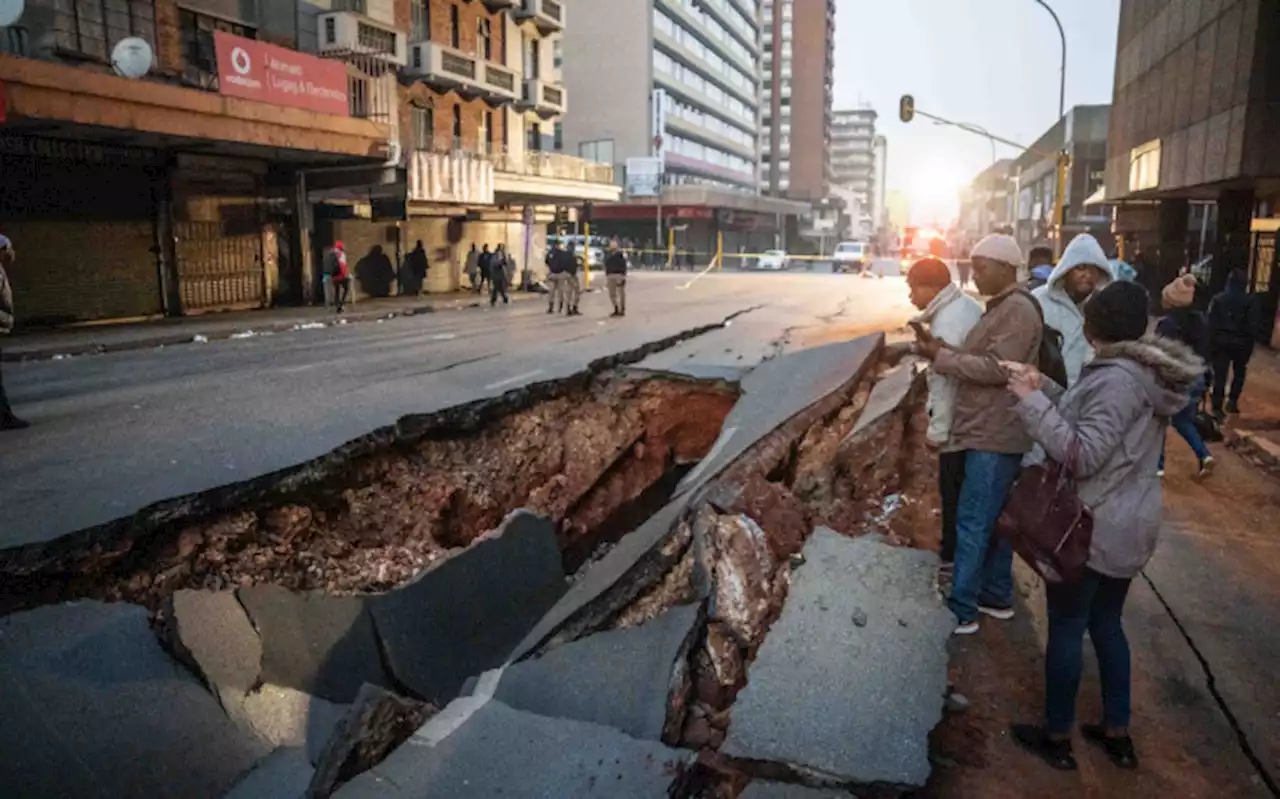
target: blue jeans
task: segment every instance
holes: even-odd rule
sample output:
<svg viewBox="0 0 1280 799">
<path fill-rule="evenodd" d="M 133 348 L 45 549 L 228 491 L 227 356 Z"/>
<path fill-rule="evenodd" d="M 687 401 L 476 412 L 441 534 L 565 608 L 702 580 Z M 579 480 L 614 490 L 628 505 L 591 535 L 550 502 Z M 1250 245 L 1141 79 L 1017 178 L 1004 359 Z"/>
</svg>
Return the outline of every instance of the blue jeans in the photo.
<svg viewBox="0 0 1280 799">
<path fill-rule="evenodd" d="M 964 473 L 956 519 L 956 546 L 953 585 L 948 605 L 962 624 L 977 620 L 979 602 L 984 606 L 1006 608 L 1013 605 L 1012 549 L 1008 542 L 993 536 L 994 526 L 1005 504 L 1009 489 L 1019 473 L 1022 455 L 969 450 L 965 454 Z"/>
<path fill-rule="evenodd" d="M 1199 461 L 1211 456 L 1211 452 L 1206 445 L 1195 426 L 1195 416 L 1199 402 L 1205 390 L 1205 383 L 1202 377 L 1189 392 L 1191 398 L 1188 404 L 1171 418 L 1171 425 L 1191 447 Z M 1159 469 L 1163 471 L 1165 467 L 1165 447 L 1163 443 L 1160 457 Z"/>
<path fill-rule="evenodd" d="M 1067 734 L 1074 724 L 1076 701 L 1082 670 L 1084 632 L 1088 631 L 1097 656 L 1101 683 L 1105 726 L 1122 729 L 1129 725 L 1131 709 L 1130 686 L 1131 667 L 1129 646 L 1123 628 L 1121 618 L 1131 580 L 1106 577 L 1089 569 L 1081 582 L 1073 585 L 1046 585 L 1049 627 L 1045 667 L 1046 728 L 1052 734 Z"/>
</svg>

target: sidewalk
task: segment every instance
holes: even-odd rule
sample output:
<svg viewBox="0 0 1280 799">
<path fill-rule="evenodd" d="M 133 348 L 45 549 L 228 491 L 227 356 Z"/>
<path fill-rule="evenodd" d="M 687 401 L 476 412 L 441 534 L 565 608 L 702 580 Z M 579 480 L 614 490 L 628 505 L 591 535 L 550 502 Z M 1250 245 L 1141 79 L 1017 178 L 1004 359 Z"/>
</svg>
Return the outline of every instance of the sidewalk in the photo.
<svg viewBox="0 0 1280 799">
<path fill-rule="evenodd" d="M 123 351 L 230 338 L 255 333 L 276 332 L 341 323 L 354 323 L 477 307 L 488 297 L 470 292 L 365 300 L 353 304 L 339 317 L 332 308 L 318 306 L 286 307 L 207 314 L 134 323 L 96 324 L 52 329 L 20 330 L 2 343 L 3 361 L 44 360 L 60 357 Z M 538 294 L 512 291 L 511 298 L 516 301 L 543 296 Z"/>
<path fill-rule="evenodd" d="M 1229 417 L 1224 432 L 1228 447 L 1260 469 L 1280 477 L 1280 352 L 1259 346 L 1250 362 L 1245 390 L 1240 402 L 1242 414 Z"/>
</svg>

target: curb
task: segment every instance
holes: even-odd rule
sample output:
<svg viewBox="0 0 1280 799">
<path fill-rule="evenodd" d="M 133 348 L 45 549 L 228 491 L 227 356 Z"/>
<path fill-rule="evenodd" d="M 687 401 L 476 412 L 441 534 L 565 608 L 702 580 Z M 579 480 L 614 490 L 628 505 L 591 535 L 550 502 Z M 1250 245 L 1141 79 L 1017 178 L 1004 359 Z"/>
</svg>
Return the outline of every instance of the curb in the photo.
<svg viewBox="0 0 1280 799">
<path fill-rule="evenodd" d="M 1260 441 L 1257 433 L 1246 429 L 1238 429 L 1227 427 L 1223 431 L 1226 445 L 1228 449 L 1234 452 L 1256 468 L 1273 476 L 1280 477 L 1280 458 L 1274 450 L 1275 445 L 1268 446 Z"/>
</svg>

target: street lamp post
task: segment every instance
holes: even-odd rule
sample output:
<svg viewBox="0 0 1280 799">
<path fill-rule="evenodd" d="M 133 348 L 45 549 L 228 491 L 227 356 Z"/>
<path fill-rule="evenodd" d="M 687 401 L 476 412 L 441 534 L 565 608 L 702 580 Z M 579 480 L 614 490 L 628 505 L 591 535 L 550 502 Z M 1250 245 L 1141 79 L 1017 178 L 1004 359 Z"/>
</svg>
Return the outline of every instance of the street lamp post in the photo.
<svg viewBox="0 0 1280 799">
<path fill-rule="evenodd" d="M 1060 36 L 1061 46 L 1060 89 L 1058 110 L 1060 119 L 1065 115 L 1065 75 L 1067 52 L 1067 46 L 1063 27 L 1057 14 L 1045 0 L 1033 0 L 1044 8 L 1051 16 L 1056 26 Z"/>
<path fill-rule="evenodd" d="M 1064 138 L 1063 147 L 1059 154 L 1056 170 L 1057 181 L 1054 214 L 1054 233 L 1056 247 L 1060 250 L 1062 242 L 1062 228 L 1065 218 L 1065 186 L 1069 165 L 1069 156 L 1066 147 L 1064 126 Z M 1060 122 L 1065 118 L 1065 76 L 1067 49 L 1064 29 L 1057 14 L 1045 0 L 1033 0 L 1050 14 L 1059 32 L 1061 45 L 1060 88 L 1058 109 Z"/>
</svg>

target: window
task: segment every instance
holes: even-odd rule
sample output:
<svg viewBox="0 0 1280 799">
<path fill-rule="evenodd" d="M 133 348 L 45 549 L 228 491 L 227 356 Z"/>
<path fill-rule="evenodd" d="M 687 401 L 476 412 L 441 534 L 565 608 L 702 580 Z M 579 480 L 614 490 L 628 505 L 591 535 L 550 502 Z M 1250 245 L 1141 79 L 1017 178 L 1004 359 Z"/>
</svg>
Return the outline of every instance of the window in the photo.
<svg viewBox="0 0 1280 799">
<path fill-rule="evenodd" d="M 155 48 L 155 15 L 154 0 L 63 0 L 53 5 L 52 23 L 56 45 L 60 50 L 106 61 L 109 57 L 112 47 L 121 39 L 132 36 L 143 38 Z"/>
<path fill-rule="evenodd" d="M 432 149 L 434 134 L 434 113 L 431 107 L 412 107 L 412 132 L 414 149 L 420 151 L 428 151 Z"/>
<path fill-rule="evenodd" d="M 540 77 L 540 44 L 538 39 L 531 38 L 526 35 L 525 39 L 524 54 L 524 69 L 525 77 L 536 79 Z"/>
<path fill-rule="evenodd" d="M 495 130 L 494 121 L 494 116 L 492 111 L 486 111 L 484 115 L 483 124 L 484 129 L 482 136 L 486 153 L 491 154 L 495 151 L 494 143 Z"/>
<path fill-rule="evenodd" d="M 462 135 L 462 113 L 460 104 L 455 103 L 453 107 L 453 143 L 455 147 L 461 147 Z"/>
<path fill-rule="evenodd" d="M 249 27 L 179 8 L 179 26 L 184 60 L 183 79 L 188 83 L 203 89 L 216 90 L 218 86 L 218 73 L 214 43 L 214 31 L 218 30 L 248 38 L 255 38 L 255 30 Z"/>
<path fill-rule="evenodd" d="M 562 122 L 558 121 L 554 123 L 554 134 L 553 149 L 558 152 L 563 152 L 563 126 Z"/>
<path fill-rule="evenodd" d="M 536 152 L 542 150 L 542 137 L 539 123 L 535 122 L 530 122 L 527 127 L 527 138 L 526 147 L 529 152 Z"/>
<path fill-rule="evenodd" d="M 431 39 L 430 22 L 430 0 L 413 0 L 412 11 L 412 41 L 427 41 Z"/>
<path fill-rule="evenodd" d="M 1158 138 L 1132 149 L 1130 156 L 1129 179 L 1129 191 L 1140 191 L 1159 187 L 1161 156 L 1161 142 Z"/>
<path fill-rule="evenodd" d="M 460 36 L 461 36 L 460 13 L 456 3 L 450 6 L 451 40 L 451 46 L 456 49 L 461 47 L 461 43 Z"/>
<path fill-rule="evenodd" d="M 486 60 L 490 61 L 494 60 L 493 55 L 493 48 L 492 29 L 490 19 L 481 16 L 477 21 L 478 54 Z"/>
<path fill-rule="evenodd" d="M 614 164 L 614 140 L 606 139 L 579 143 L 579 156 L 587 160 L 603 163 Z"/>
</svg>

